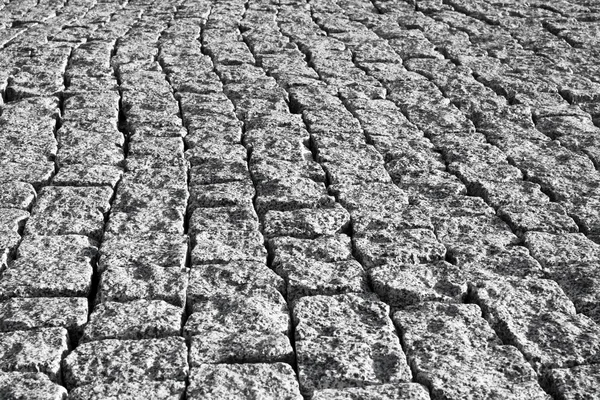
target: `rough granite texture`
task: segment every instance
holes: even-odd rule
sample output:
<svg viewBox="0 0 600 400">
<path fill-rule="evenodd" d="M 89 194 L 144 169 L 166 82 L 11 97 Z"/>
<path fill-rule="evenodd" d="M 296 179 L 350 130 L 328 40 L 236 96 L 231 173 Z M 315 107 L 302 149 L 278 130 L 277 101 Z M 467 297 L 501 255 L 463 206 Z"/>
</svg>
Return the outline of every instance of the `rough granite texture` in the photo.
<svg viewBox="0 0 600 400">
<path fill-rule="evenodd" d="M 190 0 L 72 1 L 0 0 L 0 399 L 66 400 L 327 399 L 426 400 L 535 399 L 576 400 L 597 399 L 600 353 L 600 8 L 596 1 L 384 0 Z"/>
</svg>

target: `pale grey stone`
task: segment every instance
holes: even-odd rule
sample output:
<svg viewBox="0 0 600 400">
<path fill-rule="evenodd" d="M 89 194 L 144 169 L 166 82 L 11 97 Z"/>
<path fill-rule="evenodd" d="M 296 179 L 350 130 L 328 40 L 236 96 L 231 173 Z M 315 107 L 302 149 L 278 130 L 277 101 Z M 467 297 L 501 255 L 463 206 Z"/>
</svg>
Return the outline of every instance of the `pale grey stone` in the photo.
<svg viewBox="0 0 600 400">
<path fill-rule="evenodd" d="M 65 388 L 51 381 L 46 374 L 38 372 L 0 372 L 0 398 L 7 400 L 19 400 L 23 399 L 32 400 L 63 400 L 67 399 L 67 392 Z"/>
<path fill-rule="evenodd" d="M 187 390 L 187 398 L 191 400 L 214 400 L 226 398 L 232 400 L 298 400 L 302 399 L 294 372 L 288 364 L 279 363 L 271 364 L 227 364 L 201 365 L 191 370 L 190 385 Z"/>
<path fill-rule="evenodd" d="M 161 381 L 145 381 L 143 380 L 134 382 L 120 381 L 107 384 L 99 383 L 86 385 L 78 387 L 70 391 L 69 396 L 69 400 L 111 400 L 115 399 L 124 400 L 136 400 L 142 398 L 148 400 L 181 400 L 185 391 L 185 382 L 171 380 Z"/>
<path fill-rule="evenodd" d="M 49 298 L 13 298 L 0 302 L 0 331 L 6 331 L 27 330 L 39 328 L 56 327 L 65 328 L 73 333 L 79 333 L 87 322 L 88 314 L 88 302 L 87 298 L 78 297 L 70 298 L 65 297 Z"/>
<path fill-rule="evenodd" d="M 340 389 L 331 389 L 315 390 L 313 400 L 429 400 L 429 395 L 428 390 L 424 386 L 414 383 L 397 383 L 389 384 L 377 385 L 353 388 L 352 387 Z"/>
<path fill-rule="evenodd" d="M 257 231 L 246 231 L 225 230 L 221 231 L 216 231 L 200 232 L 193 237 L 194 245 L 191 255 L 192 264 L 222 264 L 234 261 L 254 261 L 264 263 L 266 262 L 267 253 L 262 235 Z"/>
<path fill-rule="evenodd" d="M 288 237 L 277 237 L 268 240 L 268 245 L 274 256 L 272 263 L 275 267 L 281 263 L 306 260 L 305 261 L 315 260 L 325 262 L 334 262 L 352 259 L 351 239 L 348 235 L 338 234 L 339 235 L 322 236 L 315 239 L 303 239 Z"/>
<path fill-rule="evenodd" d="M 350 217 L 347 211 L 337 203 L 333 203 L 332 207 L 326 207 L 314 209 L 300 209 L 289 211 L 269 211 L 265 214 L 264 221 L 264 233 L 267 238 L 278 236 L 288 236 L 300 238 L 312 238 L 324 235 L 335 235 L 343 232 L 348 228 L 350 221 Z"/>
<path fill-rule="evenodd" d="M 149 339 L 173 336 L 178 336 L 181 332 L 183 308 L 171 305 L 162 300 L 148 300 L 142 299 L 123 303 L 107 301 L 97 305 L 90 316 L 90 320 L 85 327 L 81 341 L 85 342 L 109 339 Z"/>
<path fill-rule="evenodd" d="M 67 329 L 61 328 L 41 328 L 41 329 L 0 333 L 0 370 L 7 371 L 30 372 L 43 372 L 54 382 L 60 383 L 61 379 L 61 362 L 70 348 Z"/>
<path fill-rule="evenodd" d="M 97 165 L 75 164 L 71 164 L 62 166 L 59 171 L 52 180 L 52 184 L 58 186 L 108 186 L 114 188 L 121 178 L 123 173 L 122 169 L 113 165 Z"/>
<path fill-rule="evenodd" d="M 36 199 L 36 193 L 31 184 L 25 182 L 9 181 L 0 185 L 0 205 L 3 207 L 10 207 L 24 210 L 28 210 Z"/>
<path fill-rule="evenodd" d="M 188 374 L 187 349 L 184 339 L 180 337 L 169 337 L 171 338 L 153 339 L 127 340 L 109 339 L 81 344 L 64 359 L 63 366 L 63 378 L 68 389 L 94 383 L 104 383 L 109 384 L 120 381 L 141 381 L 145 380 L 156 381 L 184 381 Z"/>
<path fill-rule="evenodd" d="M 556 398 L 560 398 L 566 400 L 592 399 L 600 395 L 599 385 L 600 383 L 600 367 L 597 363 L 592 365 L 585 365 L 564 369 L 557 368 L 549 371 L 545 380 L 550 388 L 550 393 Z"/>
</svg>

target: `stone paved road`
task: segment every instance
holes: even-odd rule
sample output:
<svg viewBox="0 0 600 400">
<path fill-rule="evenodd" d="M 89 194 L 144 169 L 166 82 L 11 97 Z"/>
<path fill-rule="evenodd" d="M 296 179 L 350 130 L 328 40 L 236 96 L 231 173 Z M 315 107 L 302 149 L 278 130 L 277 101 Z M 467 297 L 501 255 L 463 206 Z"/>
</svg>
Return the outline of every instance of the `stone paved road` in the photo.
<svg viewBox="0 0 600 400">
<path fill-rule="evenodd" d="M 159 0 L 0 0 L 0 400 L 217 400 L 365 400 L 600 399 L 600 101 L 600 3 L 589 0 Z"/>
</svg>

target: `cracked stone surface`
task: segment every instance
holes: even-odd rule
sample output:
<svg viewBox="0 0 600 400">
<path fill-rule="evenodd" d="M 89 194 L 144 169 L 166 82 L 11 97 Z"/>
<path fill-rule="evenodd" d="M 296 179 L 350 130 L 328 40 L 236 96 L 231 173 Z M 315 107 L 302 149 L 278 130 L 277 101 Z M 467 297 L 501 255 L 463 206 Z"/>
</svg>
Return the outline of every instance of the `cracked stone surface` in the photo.
<svg viewBox="0 0 600 400">
<path fill-rule="evenodd" d="M 600 308 L 600 7 L 592 1 L 384 0 L 133 0 L 124 2 L 0 0 L 0 389 L 1 399 L 307 399 L 592 399 L 597 398 Z"/>
</svg>

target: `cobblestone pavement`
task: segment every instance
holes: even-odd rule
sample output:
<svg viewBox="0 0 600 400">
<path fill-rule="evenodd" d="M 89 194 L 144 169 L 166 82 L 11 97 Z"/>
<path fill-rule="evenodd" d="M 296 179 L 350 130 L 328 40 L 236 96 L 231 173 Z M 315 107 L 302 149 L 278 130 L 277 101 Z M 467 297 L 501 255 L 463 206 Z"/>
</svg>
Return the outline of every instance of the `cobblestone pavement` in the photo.
<svg viewBox="0 0 600 400">
<path fill-rule="evenodd" d="M 331 400 L 600 399 L 600 101 L 600 4 L 593 0 L 247 0 L 0 0 L 0 400 L 210 400 L 214 399 Z"/>
</svg>

